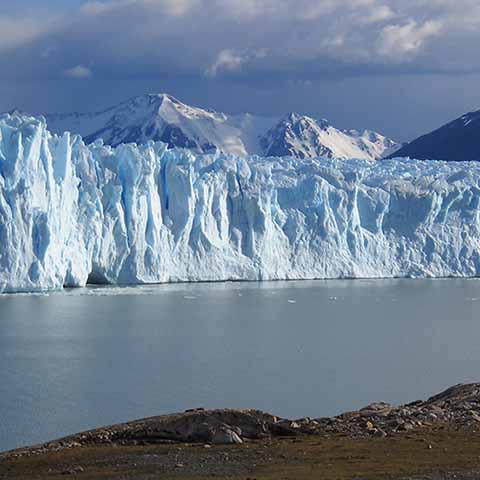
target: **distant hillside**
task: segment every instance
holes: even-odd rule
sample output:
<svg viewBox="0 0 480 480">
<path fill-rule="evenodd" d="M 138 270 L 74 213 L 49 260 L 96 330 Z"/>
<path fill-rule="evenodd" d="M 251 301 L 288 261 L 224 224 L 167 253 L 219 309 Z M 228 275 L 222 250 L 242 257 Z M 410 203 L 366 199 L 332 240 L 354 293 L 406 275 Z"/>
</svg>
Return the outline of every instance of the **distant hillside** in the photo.
<svg viewBox="0 0 480 480">
<path fill-rule="evenodd" d="M 452 161 L 469 161 L 480 160 L 480 110 L 467 114 L 426 135 L 422 136 L 408 144 L 389 156 L 390 158 L 397 157 L 408 157 L 419 159 L 428 159 Z"/>
</svg>

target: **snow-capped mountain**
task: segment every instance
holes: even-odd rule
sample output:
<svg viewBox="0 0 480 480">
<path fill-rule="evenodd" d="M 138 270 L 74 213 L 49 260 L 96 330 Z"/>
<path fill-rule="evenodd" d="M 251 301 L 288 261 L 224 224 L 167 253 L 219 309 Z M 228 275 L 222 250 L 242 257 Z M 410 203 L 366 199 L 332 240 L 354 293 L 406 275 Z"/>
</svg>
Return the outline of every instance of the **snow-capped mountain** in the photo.
<svg viewBox="0 0 480 480">
<path fill-rule="evenodd" d="M 282 119 L 243 114 L 231 115 L 189 106 L 166 94 L 150 94 L 134 98 L 101 112 L 93 113 L 55 114 L 46 115 L 48 126 L 54 132 L 60 134 L 66 131 L 81 134 L 88 144 L 100 138 L 107 144 L 114 146 L 124 143 L 145 143 L 149 140 L 162 141 L 172 147 L 188 148 L 197 153 L 206 153 L 217 149 L 225 153 L 239 155 L 256 154 L 262 156 L 274 156 L 289 155 L 299 158 L 322 156 L 341 158 L 379 159 L 391 151 L 399 147 L 397 143 L 377 133 L 368 131 L 363 132 L 340 130 L 332 126 L 326 121 L 291 113 Z"/>
<path fill-rule="evenodd" d="M 310 117 L 292 113 L 273 126 L 260 140 L 264 156 L 290 156 L 301 158 L 325 156 L 331 158 L 348 158 L 379 159 L 392 150 L 398 148 L 397 143 L 377 133 L 366 130 L 362 133 L 355 130 L 343 131 L 335 128 L 329 124 L 327 120 L 316 120 Z"/>
<path fill-rule="evenodd" d="M 465 161 L 480 160 L 480 109 L 466 114 L 455 120 L 430 133 L 420 137 L 406 145 L 397 151 L 389 157 L 408 157 L 419 159 L 430 159 L 452 161 Z"/>
</svg>

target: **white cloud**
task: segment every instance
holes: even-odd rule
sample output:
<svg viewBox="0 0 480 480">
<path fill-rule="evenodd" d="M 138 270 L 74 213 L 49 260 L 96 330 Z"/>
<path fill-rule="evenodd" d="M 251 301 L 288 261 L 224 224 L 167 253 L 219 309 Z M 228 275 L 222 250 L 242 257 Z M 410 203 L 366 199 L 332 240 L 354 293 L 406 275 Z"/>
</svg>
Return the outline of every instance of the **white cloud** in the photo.
<svg viewBox="0 0 480 480">
<path fill-rule="evenodd" d="M 295 9 L 295 14 L 298 19 L 306 21 L 314 21 L 330 13 L 336 9 L 337 5 L 335 4 L 335 0 L 326 0 L 322 2 L 314 2 L 306 1 L 300 3 L 304 3 L 297 6 L 300 8 Z"/>
<path fill-rule="evenodd" d="M 76 79 L 88 79 L 92 77 L 93 73 L 91 69 L 90 68 L 83 65 L 78 65 L 71 68 L 64 70 L 64 74 L 68 77 Z"/>
<path fill-rule="evenodd" d="M 247 58 L 236 53 L 228 49 L 223 49 L 218 55 L 214 63 L 205 70 L 205 75 L 212 77 L 218 76 L 217 75 L 222 72 L 230 72 L 237 71 L 241 69 L 243 64 L 247 62 Z"/>
<path fill-rule="evenodd" d="M 180 17 L 188 14 L 192 9 L 198 5 L 198 2 L 195 0 L 148 0 L 148 2 L 155 5 L 163 10 L 167 14 L 171 16 Z"/>
<path fill-rule="evenodd" d="M 245 52 L 241 54 L 230 49 L 225 49 L 219 52 L 214 62 L 203 71 L 207 77 L 214 77 L 225 72 L 229 73 L 239 71 L 246 65 L 257 60 L 265 59 L 268 54 L 268 49 L 264 48 L 260 48 L 249 52 Z"/>
<path fill-rule="evenodd" d="M 378 6 L 374 6 L 368 14 L 361 19 L 366 23 L 373 23 L 384 22 L 393 18 L 397 16 L 390 6 L 386 5 L 380 5 Z"/>
<path fill-rule="evenodd" d="M 388 25 L 383 28 L 380 34 L 380 38 L 379 53 L 384 56 L 396 60 L 402 60 L 406 57 L 416 54 L 424 45 L 425 42 L 432 37 L 438 35 L 442 29 L 442 25 L 440 22 L 431 20 L 424 23 L 420 24 L 413 20 L 401 25 Z"/>
</svg>

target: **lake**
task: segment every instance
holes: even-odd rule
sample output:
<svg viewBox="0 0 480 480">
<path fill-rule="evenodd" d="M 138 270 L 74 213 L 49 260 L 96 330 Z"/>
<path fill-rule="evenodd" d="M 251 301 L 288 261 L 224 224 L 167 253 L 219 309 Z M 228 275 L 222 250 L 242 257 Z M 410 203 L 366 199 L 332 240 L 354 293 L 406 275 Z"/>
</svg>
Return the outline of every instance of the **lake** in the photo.
<svg viewBox="0 0 480 480">
<path fill-rule="evenodd" d="M 396 403 L 411 401 L 433 394 L 455 383 L 480 380 L 480 279 L 446 279 L 440 280 L 362 280 L 240 283 L 184 284 L 118 288 L 94 287 L 41 295 L 0 295 L 0 450 L 43 441 L 98 426 L 197 407 L 253 407 L 290 417 L 331 415 L 381 400 Z"/>
</svg>

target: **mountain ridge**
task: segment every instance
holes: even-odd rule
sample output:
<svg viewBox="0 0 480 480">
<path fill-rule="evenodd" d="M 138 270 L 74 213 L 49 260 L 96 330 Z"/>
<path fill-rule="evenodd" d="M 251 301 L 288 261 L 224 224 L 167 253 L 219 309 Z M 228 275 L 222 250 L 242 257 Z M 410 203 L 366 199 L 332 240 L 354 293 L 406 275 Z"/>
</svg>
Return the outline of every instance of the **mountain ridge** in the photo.
<svg viewBox="0 0 480 480">
<path fill-rule="evenodd" d="M 324 119 L 319 120 L 305 115 L 290 113 L 279 118 L 255 115 L 247 113 L 233 115 L 187 105 L 168 93 L 139 95 L 101 111 L 85 113 L 46 114 L 47 123 L 53 132 L 60 134 L 67 130 L 81 135 L 88 144 L 100 138 L 107 144 L 117 146 L 122 143 L 145 143 L 150 140 L 166 142 L 170 147 L 188 148 L 197 153 L 207 153 L 218 150 L 224 153 L 239 155 L 280 156 L 290 156 L 301 158 L 324 156 L 344 159 L 353 158 L 376 160 L 401 146 L 394 141 L 376 132 L 337 129 Z"/>
<path fill-rule="evenodd" d="M 404 157 L 410 157 L 425 160 L 466 161 L 476 161 L 480 160 L 480 110 L 475 110 L 464 114 L 456 119 L 451 121 L 431 132 L 421 136 L 404 146 L 392 154 L 388 155 L 387 158 Z"/>
</svg>

